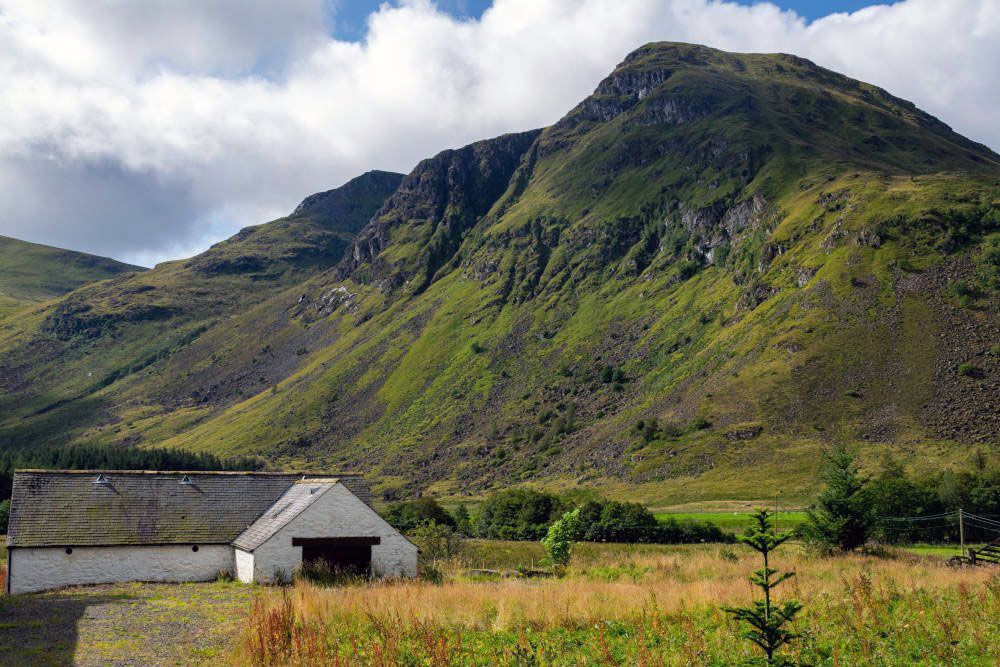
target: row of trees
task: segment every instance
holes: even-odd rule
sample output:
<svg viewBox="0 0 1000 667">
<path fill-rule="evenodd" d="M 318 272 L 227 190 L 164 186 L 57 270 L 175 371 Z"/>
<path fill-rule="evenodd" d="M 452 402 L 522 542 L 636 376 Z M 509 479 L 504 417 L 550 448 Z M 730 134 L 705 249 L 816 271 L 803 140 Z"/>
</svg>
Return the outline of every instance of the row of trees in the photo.
<svg viewBox="0 0 1000 667">
<path fill-rule="evenodd" d="M 557 496 L 529 489 L 511 489 L 487 496 L 473 517 L 463 503 L 451 514 L 430 497 L 390 505 L 385 514 L 387 521 L 404 532 L 411 532 L 423 525 L 430 524 L 446 526 L 465 536 L 495 539 L 536 541 L 546 535 L 552 525 L 568 511 L 577 510 L 582 528 L 578 540 L 598 542 L 661 543 L 728 542 L 733 540 L 731 535 L 708 523 L 668 521 L 661 522 L 642 505 L 594 498 L 584 499 Z"/>
<path fill-rule="evenodd" d="M 174 449 L 141 449 L 133 447 L 83 445 L 66 447 L 0 451 L 0 535 L 6 532 L 13 473 L 17 469 L 33 468 L 48 469 L 136 469 L 159 470 L 258 470 L 264 467 L 264 460 L 254 457 L 220 458 L 207 453 L 197 453 Z"/>
<path fill-rule="evenodd" d="M 978 455 L 971 469 L 963 472 L 944 471 L 917 477 L 908 476 L 898 462 L 890 458 L 884 459 L 880 470 L 874 475 L 862 475 L 855 451 L 842 445 L 832 449 L 825 456 L 821 477 L 825 485 L 812 508 L 808 510 L 809 520 L 804 529 L 804 537 L 815 543 L 850 551 L 873 539 L 887 543 L 903 543 L 915 541 L 956 541 L 959 529 L 957 518 L 945 516 L 960 510 L 994 519 L 1000 519 L 1000 467 L 989 465 L 984 455 Z M 971 535 L 972 539 L 991 537 L 991 535 Z"/>
<path fill-rule="evenodd" d="M 807 539 L 828 549 L 853 550 L 873 538 L 888 542 L 901 542 L 914 539 L 947 539 L 956 526 L 941 518 L 960 509 L 979 515 L 992 515 L 1000 520 L 1000 468 L 989 466 L 985 456 L 978 453 L 971 470 L 957 473 L 949 471 L 910 478 L 896 461 L 887 457 L 877 475 L 862 475 L 855 453 L 846 446 L 832 448 L 825 456 L 820 478 L 825 484 L 809 514 L 803 533 Z M 762 509 L 755 514 L 748 530 L 737 539 L 762 555 L 763 567 L 753 572 L 750 582 L 761 590 L 763 596 L 747 606 L 722 608 L 742 624 L 742 636 L 763 650 L 766 665 L 792 664 L 776 652 L 800 635 L 786 628 L 802 608 L 801 602 L 791 599 L 776 604 L 772 593 L 778 585 L 795 574 L 771 568 L 770 552 L 793 536 L 792 532 L 776 533 L 769 511 Z M 570 544 L 552 544 L 565 532 L 558 523 L 544 542 L 548 553 L 568 560 Z M 995 527 L 989 530 L 993 538 L 999 531 Z M 981 528 L 992 524 L 981 521 Z"/>
</svg>

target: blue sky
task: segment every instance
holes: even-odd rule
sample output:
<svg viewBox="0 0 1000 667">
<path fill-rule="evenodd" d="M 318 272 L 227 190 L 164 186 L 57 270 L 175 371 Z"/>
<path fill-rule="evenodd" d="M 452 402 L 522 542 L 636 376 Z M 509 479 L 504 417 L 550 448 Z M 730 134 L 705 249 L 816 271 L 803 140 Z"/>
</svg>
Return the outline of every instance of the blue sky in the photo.
<svg viewBox="0 0 1000 667">
<path fill-rule="evenodd" d="M 333 3 L 334 25 L 333 33 L 336 38 L 357 41 L 364 36 L 365 20 L 386 0 L 341 0 Z M 868 0 L 772 0 L 772 3 L 784 9 L 793 10 L 801 16 L 811 21 L 833 13 L 844 12 L 852 12 L 865 7 L 877 4 L 891 4 L 891 0 L 886 0 L 881 3 Z M 479 18 L 486 9 L 492 4 L 492 0 L 436 0 L 438 8 L 458 18 Z M 757 4 L 761 0 L 736 0 L 741 4 L 748 5 Z"/>
</svg>

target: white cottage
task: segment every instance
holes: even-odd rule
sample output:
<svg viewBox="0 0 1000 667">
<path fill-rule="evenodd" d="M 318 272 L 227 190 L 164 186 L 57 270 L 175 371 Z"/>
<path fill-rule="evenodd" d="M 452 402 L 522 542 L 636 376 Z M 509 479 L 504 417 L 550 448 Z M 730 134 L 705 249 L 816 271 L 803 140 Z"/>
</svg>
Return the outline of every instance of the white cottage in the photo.
<svg viewBox="0 0 1000 667">
<path fill-rule="evenodd" d="M 182 582 L 212 580 L 222 572 L 234 573 L 242 582 L 272 582 L 287 578 L 303 561 L 324 560 L 336 567 L 349 568 L 379 576 L 416 576 L 417 548 L 373 511 L 369 489 L 363 478 L 354 474 L 320 475 L 298 473 L 20 470 L 15 472 L 7 541 L 7 593 L 23 593 L 74 585 L 130 581 Z"/>
</svg>

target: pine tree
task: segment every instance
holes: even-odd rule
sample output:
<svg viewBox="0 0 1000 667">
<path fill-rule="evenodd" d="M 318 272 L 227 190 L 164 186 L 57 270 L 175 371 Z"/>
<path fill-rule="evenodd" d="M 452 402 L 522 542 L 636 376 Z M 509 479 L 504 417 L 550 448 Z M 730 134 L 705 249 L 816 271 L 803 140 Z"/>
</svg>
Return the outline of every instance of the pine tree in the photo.
<svg viewBox="0 0 1000 667">
<path fill-rule="evenodd" d="M 872 519 L 867 491 L 868 479 L 860 475 L 855 453 L 846 446 L 836 446 L 824 455 L 824 463 L 821 475 L 825 487 L 817 499 L 817 507 L 807 510 L 808 523 L 804 527 L 806 537 L 816 543 L 849 551 L 865 543 L 872 525 Z"/>
<path fill-rule="evenodd" d="M 762 554 L 764 567 L 754 572 L 750 578 L 751 583 L 762 589 L 764 597 L 747 607 L 723 607 L 724 611 L 750 626 L 741 635 L 759 646 L 765 654 L 767 665 L 783 664 L 783 659 L 774 656 L 779 648 L 793 640 L 797 635 L 784 627 L 803 607 L 798 601 L 790 600 L 776 606 L 772 599 L 772 590 L 779 584 L 793 576 L 792 572 L 780 572 L 770 567 L 770 552 L 793 536 L 793 532 L 776 533 L 773 528 L 771 516 L 767 509 L 759 509 L 752 517 L 753 522 L 738 539 Z"/>
<path fill-rule="evenodd" d="M 460 503 L 453 513 L 456 532 L 467 537 L 472 537 L 472 525 L 471 518 L 465 503 Z"/>
</svg>

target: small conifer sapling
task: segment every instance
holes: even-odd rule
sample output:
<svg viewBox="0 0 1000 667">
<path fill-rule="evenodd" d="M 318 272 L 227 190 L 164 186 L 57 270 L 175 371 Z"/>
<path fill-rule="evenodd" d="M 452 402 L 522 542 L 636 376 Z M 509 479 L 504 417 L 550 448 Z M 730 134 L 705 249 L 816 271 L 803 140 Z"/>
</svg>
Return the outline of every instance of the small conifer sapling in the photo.
<svg viewBox="0 0 1000 667">
<path fill-rule="evenodd" d="M 764 567 L 757 570 L 750 576 L 750 582 L 762 590 L 763 598 L 746 607 L 723 607 L 724 611 L 748 626 L 740 635 L 756 644 L 764 652 L 767 665 L 785 664 L 780 656 L 776 657 L 778 649 L 792 641 L 797 635 L 785 627 L 803 607 L 796 600 L 788 600 L 778 605 L 772 598 L 772 590 L 784 581 L 794 576 L 794 572 L 781 572 L 770 567 L 770 553 L 793 536 L 793 531 L 775 533 L 771 515 L 767 509 L 759 509 L 751 518 L 751 524 L 743 535 L 738 536 L 739 541 L 749 546 L 762 555 Z"/>
</svg>

